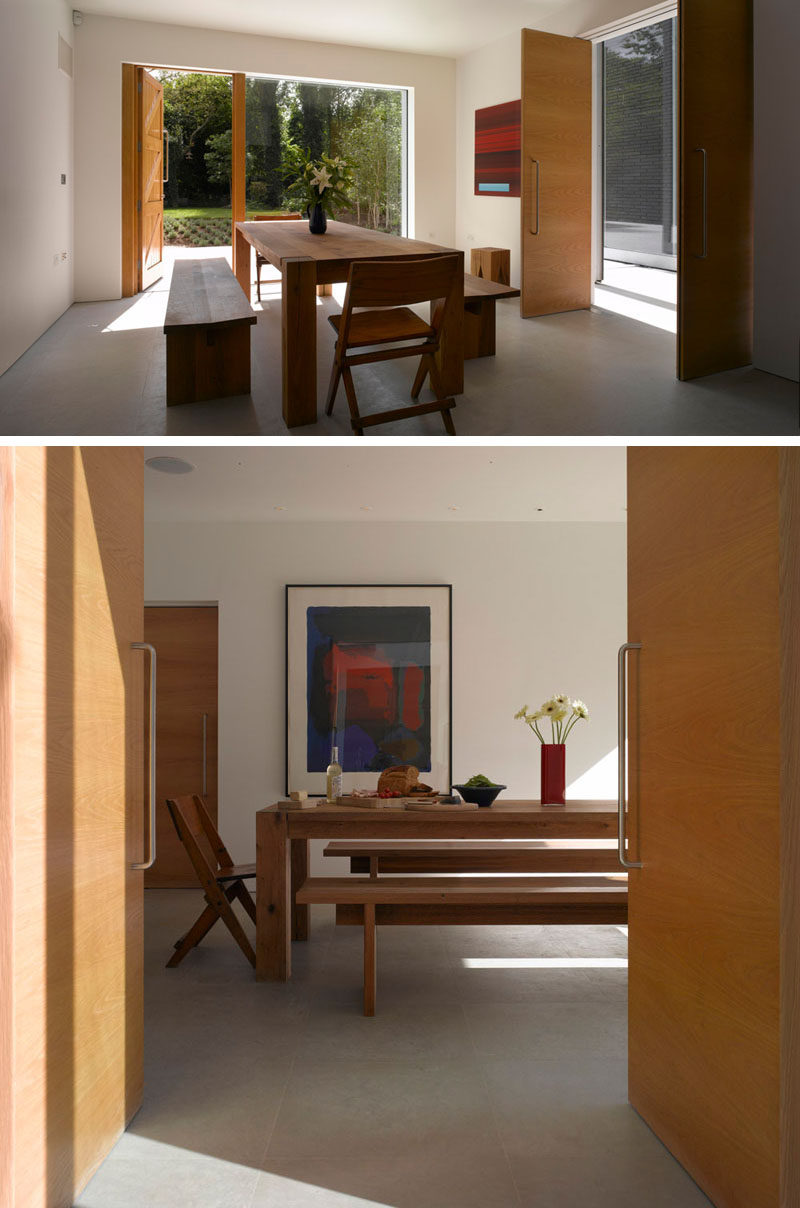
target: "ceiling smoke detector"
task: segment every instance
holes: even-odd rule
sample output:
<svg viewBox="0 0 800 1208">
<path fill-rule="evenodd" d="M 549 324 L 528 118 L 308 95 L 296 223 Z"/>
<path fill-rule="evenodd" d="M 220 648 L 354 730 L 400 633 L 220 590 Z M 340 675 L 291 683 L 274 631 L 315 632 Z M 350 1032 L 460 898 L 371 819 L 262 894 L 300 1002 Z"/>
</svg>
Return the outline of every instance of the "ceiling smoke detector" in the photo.
<svg viewBox="0 0 800 1208">
<path fill-rule="evenodd" d="M 169 456 L 157 456 L 146 459 L 145 464 L 149 469 L 163 473 L 176 475 L 192 473 L 196 469 L 195 465 L 181 458 Z"/>
</svg>

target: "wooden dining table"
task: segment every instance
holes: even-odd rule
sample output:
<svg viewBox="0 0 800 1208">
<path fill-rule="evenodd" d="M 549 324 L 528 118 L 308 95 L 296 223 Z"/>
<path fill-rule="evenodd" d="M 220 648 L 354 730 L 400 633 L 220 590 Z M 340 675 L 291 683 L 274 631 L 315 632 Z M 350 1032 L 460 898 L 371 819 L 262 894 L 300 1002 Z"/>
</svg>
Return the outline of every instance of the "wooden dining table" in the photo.
<svg viewBox="0 0 800 1208">
<path fill-rule="evenodd" d="M 461 811 L 450 809 L 423 811 L 350 807 L 322 803 L 315 808 L 297 809 L 285 801 L 270 805 L 256 813 L 256 976 L 258 980 L 288 980 L 291 976 L 291 941 L 309 939 L 309 908 L 295 903 L 295 893 L 308 875 L 310 839 L 466 839 L 611 839 L 617 836 L 618 817 L 616 803 L 607 801 L 574 800 L 561 807 L 543 806 L 538 801 L 498 800 L 491 807 Z"/>
<path fill-rule="evenodd" d="M 422 241 L 359 228 L 337 221 L 329 221 L 326 235 L 311 235 L 306 221 L 237 222 L 235 228 L 235 262 L 237 278 L 249 301 L 251 289 L 250 245 L 282 273 L 282 404 L 284 421 L 290 428 L 317 422 L 317 325 L 316 286 L 346 281 L 354 260 L 397 260 L 427 258 L 443 254 L 459 254 L 462 264 L 459 280 L 463 279 L 463 252 Z M 443 387 L 448 396 L 463 393 L 463 340 L 464 306 L 462 289 L 447 303 L 442 326 L 440 366 Z"/>
</svg>

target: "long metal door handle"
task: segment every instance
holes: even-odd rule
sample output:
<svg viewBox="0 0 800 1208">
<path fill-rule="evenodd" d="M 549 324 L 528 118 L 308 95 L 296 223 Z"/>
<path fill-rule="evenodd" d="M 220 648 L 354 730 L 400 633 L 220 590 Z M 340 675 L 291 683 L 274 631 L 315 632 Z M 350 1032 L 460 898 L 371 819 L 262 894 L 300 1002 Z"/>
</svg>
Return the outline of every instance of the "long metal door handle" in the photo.
<svg viewBox="0 0 800 1208">
<path fill-rule="evenodd" d="M 170 138 L 168 130 L 164 129 L 163 132 L 164 147 L 163 152 L 163 163 L 164 167 L 163 184 L 166 185 L 169 181 L 170 144 Z"/>
<path fill-rule="evenodd" d="M 207 794 L 207 741 L 208 713 L 203 713 L 202 718 L 202 796 L 205 798 Z"/>
<path fill-rule="evenodd" d="M 535 206 L 535 226 L 533 222 L 529 225 L 530 234 L 538 237 L 540 226 L 540 163 L 537 159 L 531 158 L 531 163 L 535 165 L 536 173 L 535 190 L 534 194 Z"/>
<path fill-rule="evenodd" d="M 708 153 L 706 148 L 702 147 L 697 147 L 694 152 L 702 154 L 702 251 L 697 258 L 705 260 L 708 256 Z"/>
<path fill-rule="evenodd" d="M 626 853 L 626 843 L 625 822 L 627 791 L 627 767 L 626 763 L 627 745 L 627 655 L 629 651 L 642 649 L 642 643 L 626 642 L 619 648 L 618 657 L 618 852 L 620 864 L 627 869 L 635 869 L 643 867 L 642 862 L 628 861 Z"/>
<path fill-rule="evenodd" d="M 147 642 L 133 642 L 132 649 L 148 651 L 150 664 L 149 723 L 149 773 L 148 796 L 148 847 L 146 860 L 138 863 L 132 863 L 130 867 L 135 870 L 148 870 L 156 860 L 156 696 L 157 656 L 155 648 Z"/>
</svg>

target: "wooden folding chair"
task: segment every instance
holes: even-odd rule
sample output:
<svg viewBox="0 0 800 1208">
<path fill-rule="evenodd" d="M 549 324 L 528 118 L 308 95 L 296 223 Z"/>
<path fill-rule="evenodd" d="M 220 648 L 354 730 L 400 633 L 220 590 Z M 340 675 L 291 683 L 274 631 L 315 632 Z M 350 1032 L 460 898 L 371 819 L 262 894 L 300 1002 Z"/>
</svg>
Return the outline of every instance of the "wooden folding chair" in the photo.
<svg viewBox="0 0 800 1208">
<path fill-rule="evenodd" d="M 167 963 L 167 967 L 175 967 L 204 937 L 220 918 L 224 922 L 251 964 L 255 967 L 255 952 L 231 905 L 234 899 L 238 899 L 254 923 L 256 919 L 255 903 L 244 882 L 256 876 L 256 864 L 235 866 L 207 811 L 202 796 L 192 795 L 168 799 L 166 804 L 180 840 L 183 844 L 205 893 L 206 907 L 187 933 L 174 944 L 176 950 Z"/>
<path fill-rule="evenodd" d="M 393 261 L 353 261 L 350 270 L 342 314 L 329 316 L 329 321 L 338 333 L 325 414 L 332 414 L 340 379 L 343 379 L 354 433 L 361 436 L 365 427 L 432 412 L 440 412 L 447 434 L 456 435 L 450 412 L 456 401 L 445 397 L 436 357 L 440 348 L 442 322 L 449 303 L 454 303 L 457 290 L 462 286 L 463 274 L 461 258 L 453 253 L 424 259 Z M 436 400 L 366 416 L 360 415 L 351 372 L 353 366 L 404 357 L 421 357 L 420 368 L 427 367 Z M 427 323 L 409 308 L 412 303 L 444 301 L 432 307 L 431 323 Z M 373 349 L 350 356 L 349 349 Z"/>
</svg>

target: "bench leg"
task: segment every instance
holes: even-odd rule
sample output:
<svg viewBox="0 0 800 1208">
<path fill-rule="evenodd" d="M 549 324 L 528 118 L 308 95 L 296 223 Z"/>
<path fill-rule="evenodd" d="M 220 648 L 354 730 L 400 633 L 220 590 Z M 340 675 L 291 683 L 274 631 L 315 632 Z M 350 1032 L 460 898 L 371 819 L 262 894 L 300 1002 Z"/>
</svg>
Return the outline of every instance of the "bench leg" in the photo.
<svg viewBox="0 0 800 1208">
<path fill-rule="evenodd" d="M 374 1016 L 376 999 L 376 937 L 375 906 L 365 904 L 363 908 L 364 942 L 364 1016 Z"/>
</svg>

